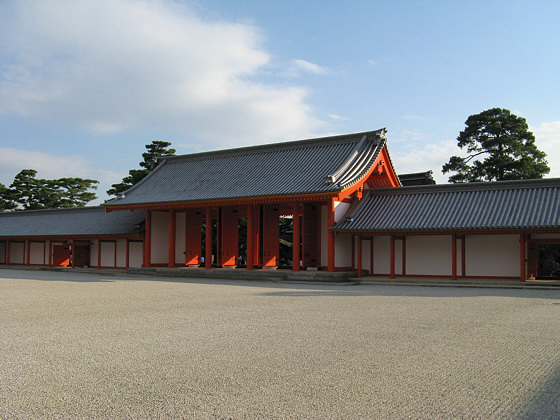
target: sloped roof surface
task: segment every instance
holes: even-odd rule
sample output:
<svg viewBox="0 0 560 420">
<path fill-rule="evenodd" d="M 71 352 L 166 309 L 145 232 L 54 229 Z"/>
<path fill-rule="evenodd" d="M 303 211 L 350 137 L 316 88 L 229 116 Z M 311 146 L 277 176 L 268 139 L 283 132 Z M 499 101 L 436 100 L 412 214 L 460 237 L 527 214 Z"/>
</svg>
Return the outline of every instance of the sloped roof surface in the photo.
<svg viewBox="0 0 560 420">
<path fill-rule="evenodd" d="M 496 182 L 404 187 L 379 190 L 370 190 L 353 212 L 331 228 L 336 231 L 372 232 L 397 231 L 428 231 L 526 229 L 560 228 L 560 179 L 552 179 Z"/>
<path fill-rule="evenodd" d="M 9 212 L 0 213 L 0 237 L 52 236 L 126 235 L 140 233 L 143 229 L 141 225 L 145 218 L 145 211 L 141 210 L 105 213 L 103 207 L 83 207 L 68 209 L 44 210 Z"/>
<path fill-rule="evenodd" d="M 339 136 L 282 143 L 179 156 L 162 159 L 154 170 L 138 184 L 125 192 L 125 197 L 105 203 L 106 207 L 158 203 L 188 202 L 285 195 L 291 195 L 338 192 L 358 181 L 370 170 L 385 144 L 384 129 L 375 131 Z"/>
</svg>

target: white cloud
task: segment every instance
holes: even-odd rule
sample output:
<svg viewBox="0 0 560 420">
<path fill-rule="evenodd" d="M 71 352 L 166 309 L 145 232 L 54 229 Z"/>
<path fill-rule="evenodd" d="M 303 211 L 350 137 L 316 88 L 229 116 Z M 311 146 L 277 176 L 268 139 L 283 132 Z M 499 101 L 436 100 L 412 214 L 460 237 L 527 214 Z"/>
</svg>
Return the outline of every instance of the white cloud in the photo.
<svg viewBox="0 0 560 420">
<path fill-rule="evenodd" d="M 547 160 L 551 171 L 548 177 L 560 177 L 560 121 L 556 121 L 552 122 L 543 122 L 540 126 L 529 129 L 534 133 L 536 140 L 536 144 L 539 149 L 547 153 Z"/>
<path fill-rule="evenodd" d="M 33 169 L 37 171 L 36 178 L 53 179 L 65 177 L 76 177 L 94 179 L 100 181 L 96 193 L 101 199 L 107 198 L 105 192 L 114 183 L 118 182 L 127 174 L 114 171 L 102 169 L 93 164 L 86 158 L 80 155 L 70 156 L 62 156 L 11 148 L 0 148 L 0 182 L 7 186 L 11 184 L 15 176 L 23 169 Z"/>
<path fill-rule="evenodd" d="M 313 117 L 306 100 L 308 93 L 304 88 L 294 86 L 282 87 L 252 81 L 270 66 L 271 57 L 262 44 L 262 36 L 257 28 L 243 24 L 204 20 L 185 7 L 169 0 L 152 1 L 144 0 L 82 0 L 50 0 L 5 3 L 0 14 L 0 50 L 4 64 L 0 69 L 0 115 L 18 115 L 62 125 L 72 124 L 95 133 L 113 133 L 142 128 L 175 130 L 217 146 L 227 146 L 252 141 L 262 142 L 311 135 L 324 124 Z M 322 67 L 304 60 L 293 60 L 291 68 L 315 74 L 325 72 Z"/>
<path fill-rule="evenodd" d="M 336 120 L 347 121 L 351 120 L 350 119 L 350 118 L 334 114 L 328 114 L 329 118 Z"/>
</svg>

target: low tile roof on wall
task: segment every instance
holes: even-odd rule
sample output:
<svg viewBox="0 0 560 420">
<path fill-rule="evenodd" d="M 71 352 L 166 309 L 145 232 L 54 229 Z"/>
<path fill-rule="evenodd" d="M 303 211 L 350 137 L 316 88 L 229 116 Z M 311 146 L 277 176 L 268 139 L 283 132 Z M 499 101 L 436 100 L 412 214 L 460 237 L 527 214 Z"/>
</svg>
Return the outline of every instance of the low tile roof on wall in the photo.
<svg viewBox="0 0 560 420">
<path fill-rule="evenodd" d="M 170 203 L 308 194 L 338 192 L 359 181 L 371 168 L 385 144 L 385 129 L 339 136 L 289 142 L 178 156 L 162 159 L 154 170 L 138 184 L 126 191 L 123 198 L 118 198 L 105 203 L 105 207 L 137 205 L 156 203 Z"/>
<path fill-rule="evenodd" d="M 0 237 L 44 237 L 67 236 L 98 236 L 131 235 L 140 233 L 144 230 L 143 223 L 145 216 L 145 211 L 141 210 L 105 213 L 104 208 L 100 206 L 86 207 L 63 209 L 4 212 L 0 214 Z"/>
<path fill-rule="evenodd" d="M 560 178 L 551 179 L 439 185 L 406 187 L 378 190 L 370 190 L 357 206 L 331 229 L 338 232 L 393 232 L 477 230 L 528 229 L 560 229 Z"/>
</svg>

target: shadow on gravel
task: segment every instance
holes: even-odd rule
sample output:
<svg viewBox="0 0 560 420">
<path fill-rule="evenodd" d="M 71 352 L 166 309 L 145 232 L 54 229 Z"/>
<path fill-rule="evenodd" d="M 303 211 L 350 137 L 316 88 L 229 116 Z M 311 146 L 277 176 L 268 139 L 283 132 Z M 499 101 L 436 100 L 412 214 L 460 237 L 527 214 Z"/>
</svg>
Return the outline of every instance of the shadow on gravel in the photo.
<svg viewBox="0 0 560 420">
<path fill-rule="evenodd" d="M 526 407 L 524 407 L 513 417 L 519 419 L 560 419 L 560 364 L 550 376 L 544 386 L 540 389 L 536 391 L 534 396 Z"/>
<path fill-rule="evenodd" d="M 157 282 L 191 284 L 214 286 L 249 287 L 262 289 L 256 295 L 300 298 L 314 296 L 347 296 L 363 297 L 367 296 L 456 298 L 481 297 L 506 297 L 556 300 L 560 305 L 560 290 L 517 289 L 478 287 L 453 287 L 394 285 L 358 285 L 350 283 L 332 283 L 276 282 L 259 279 L 250 280 L 207 278 L 151 276 L 129 275 L 124 272 L 120 273 L 76 272 L 32 270 L 0 269 L 0 278 L 45 281 L 59 281 L 89 283 L 97 282 L 102 283 L 110 283 L 118 281 L 137 282 Z"/>
</svg>

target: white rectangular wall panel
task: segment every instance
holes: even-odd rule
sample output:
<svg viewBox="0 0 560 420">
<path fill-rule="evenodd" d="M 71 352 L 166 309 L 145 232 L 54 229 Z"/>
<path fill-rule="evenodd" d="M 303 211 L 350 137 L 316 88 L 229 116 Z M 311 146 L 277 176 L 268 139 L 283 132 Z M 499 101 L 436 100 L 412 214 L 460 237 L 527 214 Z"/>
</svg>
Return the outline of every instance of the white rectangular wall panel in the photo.
<svg viewBox="0 0 560 420">
<path fill-rule="evenodd" d="M 101 241 L 101 267 L 115 267 L 115 260 L 116 242 L 107 242 Z"/>
<path fill-rule="evenodd" d="M 451 276 L 452 272 L 452 239 L 450 235 L 415 235 L 406 237 L 406 275 L 431 275 L 438 276 L 440 275 Z M 459 240 L 457 245 L 459 246 Z"/>
<path fill-rule="evenodd" d="M 151 243 L 151 264 L 167 264 L 169 256 L 168 254 L 169 234 L 169 212 L 153 211 L 152 214 Z"/>
<path fill-rule="evenodd" d="M 374 236 L 374 274 L 390 275 L 390 236 Z"/>
<path fill-rule="evenodd" d="M 143 242 L 137 241 L 129 241 L 129 267 L 141 267 L 143 264 Z"/>
<path fill-rule="evenodd" d="M 126 265 L 126 239 L 118 239 L 116 243 L 117 262 L 116 266 L 119 267 L 125 267 Z"/>
<path fill-rule="evenodd" d="M 520 277 L 520 235 L 466 235 L 466 276 L 473 276 Z"/>
<path fill-rule="evenodd" d="M 23 242 L 10 242 L 10 264 L 24 264 L 25 258 L 25 243 Z"/>
<path fill-rule="evenodd" d="M 42 265 L 46 263 L 44 259 L 44 255 L 45 243 L 43 242 L 29 242 L 30 250 L 30 265 Z"/>
</svg>

